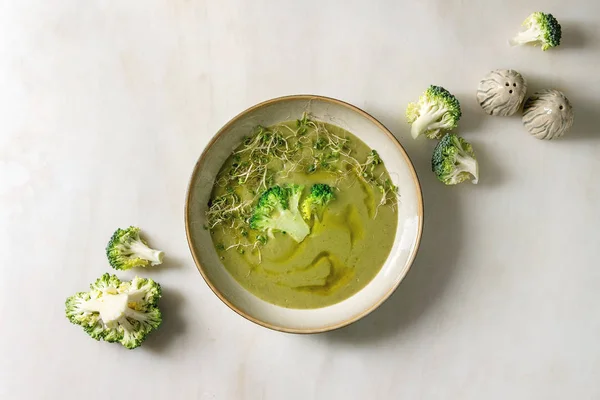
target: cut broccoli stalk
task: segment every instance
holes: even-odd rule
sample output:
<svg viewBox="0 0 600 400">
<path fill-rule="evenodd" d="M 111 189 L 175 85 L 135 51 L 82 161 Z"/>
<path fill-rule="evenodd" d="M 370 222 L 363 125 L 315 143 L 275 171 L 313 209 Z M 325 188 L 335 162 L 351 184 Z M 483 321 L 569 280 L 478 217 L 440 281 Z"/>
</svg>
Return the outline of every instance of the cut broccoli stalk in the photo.
<svg viewBox="0 0 600 400">
<path fill-rule="evenodd" d="M 81 326 L 92 338 L 109 342 L 119 342 L 128 349 L 132 349 L 141 345 L 149 333 L 157 329 L 163 320 L 157 305 L 158 301 L 161 296 L 161 286 L 152 280 L 137 277 L 130 281 L 121 282 L 116 276 L 105 273 L 90 286 L 91 291 L 77 293 L 66 300 L 66 316 L 73 323 Z"/>
<path fill-rule="evenodd" d="M 266 190 L 259 199 L 250 221 L 250 228 L 266 232 L 272 237 L 274 232 L 280 232 L 288 234 L 293 239 L 297 242 L 301 242 L 310 232 L 310 228 L 304 220 L 298 208 L 299 202 L 304 186 L 300 185 L 289 185 L 285 186 L 274 186 Z"/>
<path fill-rule="evenodd" d="M 432 169 L 438 179 L 446 185 L 454 185 L 465 181 L 471 179 L 472 183 L 477 184 L 479 174 L 477 161 L 472 146 L 464 139 L 454 134 L 448 133 L 441 140 L 434 149 L 432 160 Z"/>
<path fill-rule="evenodd" d="M 164 256 L 163 252 L 150 248 L 144 240 L 140 236 L 140 228 L 131 226 L 125 229 L 117 229 L 112 236 L 106 248 L 106 253 L 110 264 L 114 269 L 125 270 L 135 267 L 146 267 L 152 265 L 158 265 L 162 263 Z"/>
<path fill-rule="evenodd" d="M 455 96 L 442 87 L 431 85 L 420 98 L 418 102 L 409 104 L 406 111 L 406 118 L 408 123 L 411 124 L 411 135 L 415 139 L 423 134 L 430 139 L 438 139 L 442 136 L 444 132 L 455 128 L 462 114 L 459 102 Z"/>
<path fill-rule="evenodd" d="M 317 220 L 321 220 L 326 207 L 335 197 L 332 187 L 326 184 L 316 184 L 313 185 L 309 194 L 302 204 L 302 214 L 305 220 L 310 221 L 314 215 Z"/>
<path fill-rule="evenodd" d="M 541 48 L 545 51 L 560 44 L 562 33 L 561 26 L 553 15 L 540 12 L 534 12 L 523 22 L 523 26 L 527 29 L 518 33 L 514 38 L 510 40 L 510 44 L 514 46 L 528 44 L 541 44 Z"/>
<path fill-rule="evenodd" d="M 127 294 L 116 294 L 114 295 L 106 296 L 96 299 L 91 299 L 80 304 L 82 310 L 86 312 L 98 312 L 103 322 L 108 325 L 116 321 L 117 321 L 125 315 L 128 308 L 128 298 Z"/>
</svg>

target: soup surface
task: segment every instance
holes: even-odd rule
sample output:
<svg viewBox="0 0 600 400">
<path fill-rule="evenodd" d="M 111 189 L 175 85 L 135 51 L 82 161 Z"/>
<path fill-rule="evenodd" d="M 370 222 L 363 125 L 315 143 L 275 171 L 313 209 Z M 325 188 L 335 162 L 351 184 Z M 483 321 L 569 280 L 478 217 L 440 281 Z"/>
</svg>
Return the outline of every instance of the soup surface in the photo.
<svg viewBox="0 0 600 400">
<path fill-rule="evenodd" d="M 258 126 L 231 155 L 220 170 L 209 201 L 206 229 L 210 229 L 213 242 L 225 268 L 244 288 L 265 301 L 288 308 L 319 308 L 337 303 L 357 293 L 378 273 L 392 248 L 397 228 L 397 189 L 391 182 L 389 175 L 377 153 L 352 134 L 336 126 L 311 120 L 305 115 L 301 120 L 288 122 L 267 128 Z M 293 238 L 291 233 L 278 230 L 253 229 L 252 219 L 257 209 L 260 197 L 267 189 L 277 186 L 299 185 L 302 192 L 299 203 L 300 210 L 315 184 L 325 184 L 332 188 L 333 198 L 313 215 L 302 218 L 311 231 L 300 243 Z"/>
</svg>

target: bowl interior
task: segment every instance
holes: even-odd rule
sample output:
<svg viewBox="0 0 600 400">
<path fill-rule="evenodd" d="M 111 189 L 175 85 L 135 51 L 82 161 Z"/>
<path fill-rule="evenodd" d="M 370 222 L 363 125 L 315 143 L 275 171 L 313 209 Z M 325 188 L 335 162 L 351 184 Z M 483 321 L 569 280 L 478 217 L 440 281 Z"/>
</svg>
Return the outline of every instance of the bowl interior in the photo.
<svg viewBox="0 0 600 400">
<path fill-rule="evenodd" d="M 186 226 L 189 245 L 196 264 L 211 289 L 232 309 L 248 319 L 266 327 L 287 332 L 308 333 L 325 331 L 349 324 L 372 311 L 392 293 L 406 274 L 416 254 L 422 230 L 423 214 L 421 191 L 415 171 L 406 153 L 394 137 L 375 119 L 359 109 L 337 100 L 315 96 L 291 96 L 267 101 L 244 111 L 222 128 L 205 149 L 196 165 L 190 181 L 186 209 Z M 283 308 L 266 302 L 253 295 L 238 284 L 222 265 L 214 248 L 209 232 L 203 228 L 205 221 L 204 215 L 215 178 L 223 163 L 253 127 L 260 124 L 266 126 L 300 118 L 304 112 L 309 112 L 312 118 L 337 125 L 347 130 L 378 151 L 400 192 L 397 234 L 393 247 L 382 269 L 368 285 L 352 297 L 329 307 L 304 310 Z"/>
</svg>

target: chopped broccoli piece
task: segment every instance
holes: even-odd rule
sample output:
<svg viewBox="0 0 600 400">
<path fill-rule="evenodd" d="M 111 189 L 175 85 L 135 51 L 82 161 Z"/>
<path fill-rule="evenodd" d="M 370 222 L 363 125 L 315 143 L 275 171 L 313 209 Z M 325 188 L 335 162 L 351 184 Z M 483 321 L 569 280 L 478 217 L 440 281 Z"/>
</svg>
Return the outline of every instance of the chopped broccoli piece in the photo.
<svg viewBox="0 0 600 400">
<path fill-rule="evenodd" d="M 454 134 L 448 133 L 441 140 L 434 149 L 432 160 L 432 170 L 440 181 L 447 185 L 454 185 L 465 181 L 471 179 L 475 185 L 478 181 L 478 164 L 472 146 L 464 139 Z"/>
<path fill-rule="evenodd" d="M 303 219 L 298 207 L 299 202 L 304 186 L 300 185 L 287 185 L 285 186 L 274 186 L 266 190 L 261 196 L 258 201 L 253 214 L 250 219 L 250 228 L 262 231 L 266 231 L 271 237 L 275 231 L 289 234 L 296 242 L 301 242 L 310 232 L 310 228 Z"/>
<path fill-rule="evenodd" d="M 152 280 L 136 277 L 130 281 L 121 281 L 116 276 L 106 273 L 90 285 L 90 291 L 77 293 L 66 300 L 66 317 L 74 324 L 80 325 L 92 338 L 109 342 L 119 342 L 128 349 L 132 349 L 141 345 L 149 333 L 157 329 L 163 320 L 157 304 L 161 294 L 161 286 Z"/>
<path fill-rule="evenodd" d="M 335 198 L 334 192 L 332 187 L 326 184 L 316 184 L 313 185 L 309 194 L 302 204 L 302 214 L 305 220 L 311 220 L 312 216 L 314 216 L 319 220 L 321 220 L 325 209 L 328 203 Z"/>
<path fill-rule="evenodd" d="M 162 263 L 164 257 L 164 253 L 150 248 L 144 240 L 140 238 L 140 228 L 131 226 L 125 229 L 117 229 L 112 236 L 106 248 L 106 253 L 110 264 L 114 269 L 125 270 L 135 267 L 146 267 L 150 265 L 157 265 Z"/>
<path fill-rule="evenodd" d="M 545 51 L 560 44 L 562 33 L 561 26 L 553 15 L 540 12 L 533 12 L 522 24 L 526 29 L 518 33 L 509 43 L 514 46 L 527 44 L 531 43 L 535 45 L 541 44 L 541 49 Z"/>
<path fill-rule="evenodd" d="M 443 133 L 456 127 L 462 114 L 459 102 L 455 96 L 442 87 L 431 85 L 420 98 L 418 102 L 409 104 L 406 111 L 406 118 L 408 123 L 412 124 L 411 129 L 412 137 L 415 139 L 423 134 L 430 139 L 440 139 Z"/>
</svg>

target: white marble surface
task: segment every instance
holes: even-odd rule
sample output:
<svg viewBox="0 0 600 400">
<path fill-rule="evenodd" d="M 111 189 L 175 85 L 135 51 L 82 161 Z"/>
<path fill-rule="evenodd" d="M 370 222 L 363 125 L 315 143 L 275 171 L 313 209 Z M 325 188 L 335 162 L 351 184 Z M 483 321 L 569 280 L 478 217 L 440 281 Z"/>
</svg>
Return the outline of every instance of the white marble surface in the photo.
<svg viewBox="0 0 600 400">
<path fill-rule="evenodd" d="M 234 399 L 600 399 L 600 177 L 598 113 L 600 106 L 600 3 L 594 0 L 489 2 L 470 0 L 383 1 L 103 0 L 5 0 L 0 2 L 0 303 L 0 399 L 98 399 L 117 398 L 229 400 Z M 392 298 L 365 320 L 335 333 L 308 336 L 287 335 L 262 329 L 234 314 L 209 291 L 192 262 L 184 235 L 183 204 L 188 176 L 202 148 L 218 128 L 242 109 L 267 98 L 293 93 L 315 93 L 341 98 L 367 110 L 389 127 L 405 145 L 421 177 L 426 206 L 425 229 L 421 251 L 409 275 Z M 169 256 L 165 266 L 146 272 L 164 285 L 164 327 L 136 351 L 92 340 L 64 318 L 64 299 L 108 270 L 103 248 L 113 229 L 138 223 Z M 432 142 L 411 140 L 402 111 L 430 83 L 440 84 L 457 94 L 465 109 L 460 132 L 474 144 L 482 167 L 480 185 L 448 188 L 435 181 L 428 168 Z M 481 77 L 494 68 L 515 68 L 529 80 L 530 90 L 553 87 L 563 90 L 575 105 L 574 130 L 562 140 L 548 143 L 533 139 L 523 129 L 518 118 L 487 117 L 478 107 L 474 94 Z M 534 48 L 509 48 L 507 42 L 530 11 L 552 11 L 564 25 L 564 45 L 546 53 Z"/>
</svg>

